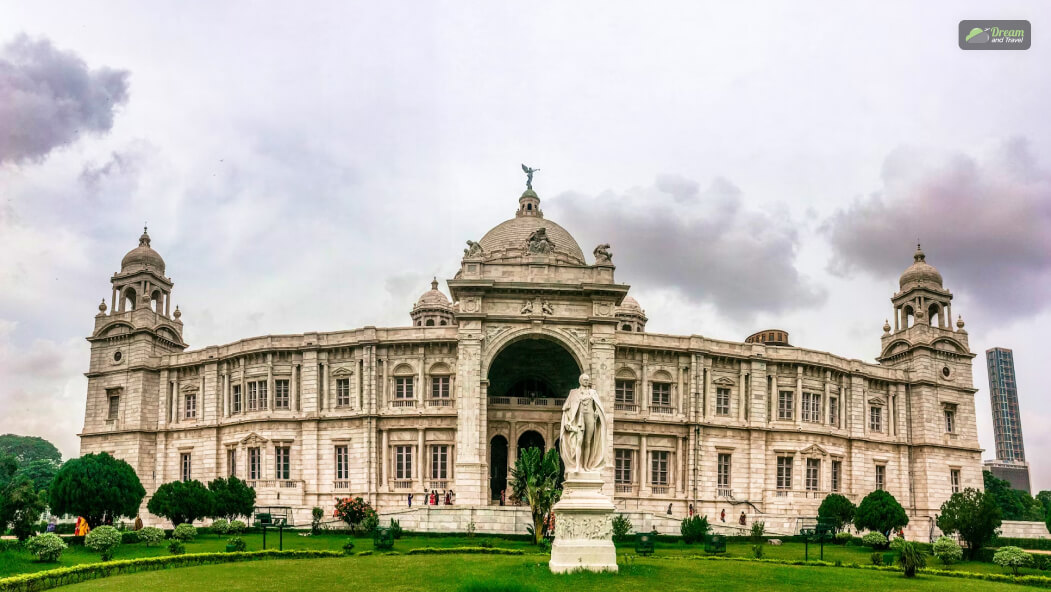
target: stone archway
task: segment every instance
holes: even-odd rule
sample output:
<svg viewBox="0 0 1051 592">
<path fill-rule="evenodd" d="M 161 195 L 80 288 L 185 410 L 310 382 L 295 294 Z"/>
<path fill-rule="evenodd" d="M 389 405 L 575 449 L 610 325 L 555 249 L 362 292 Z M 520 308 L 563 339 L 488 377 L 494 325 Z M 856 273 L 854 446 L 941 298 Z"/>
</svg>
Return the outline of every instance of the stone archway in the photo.
<svg viewBox="0 0 1051 592">
<path fill-rule="evenodd" d="M 570 390 L 578 385 L 581 368 L 574 355 L 559 342 L 546 338 L 523 338 L 509 343 L 495 356 L 489 366 L 487 376 L 489 384 L 487 391 L 489 397 L 509 397 L 530 399 L 541 398 L 564 398 Z"/>
<path fill-rule="evenodd" d="M 496 435 L 491 438 L 489 447 L 490 487 L 490 499 L 496 501 L 501 500 L 501 494 L 508 487 L 507 472 L 508 450 L 508 441 L 503 435 Z"/>
<path fill-rule="evenodd" d="M 522 451 L 531 448 L 539 448 L 543 452 L 546 450 L 544 438 L 540 433 L 534 430 L 527 430 L 520 435 L 517 442 L 517 446 L 518 456 L 521 456 Z"/>
</svg>

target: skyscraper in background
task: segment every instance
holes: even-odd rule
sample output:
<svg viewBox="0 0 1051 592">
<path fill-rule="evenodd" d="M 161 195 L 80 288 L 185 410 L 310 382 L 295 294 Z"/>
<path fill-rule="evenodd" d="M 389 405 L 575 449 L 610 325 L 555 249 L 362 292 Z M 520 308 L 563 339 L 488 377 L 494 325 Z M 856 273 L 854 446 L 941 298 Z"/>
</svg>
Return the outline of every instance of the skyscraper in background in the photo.
<svg viewBox="0 0 1051 592">
<path fill-rule="evenodd" d="M 1025 456 L 1012 349 L 996 347 L 986 351 L 991 403 L 997 460 L 985 462 L 986 468 L 999 478 L 1009 481 L 1013 488 L 1030 491 L 1029 471 Z"/>
</svg>

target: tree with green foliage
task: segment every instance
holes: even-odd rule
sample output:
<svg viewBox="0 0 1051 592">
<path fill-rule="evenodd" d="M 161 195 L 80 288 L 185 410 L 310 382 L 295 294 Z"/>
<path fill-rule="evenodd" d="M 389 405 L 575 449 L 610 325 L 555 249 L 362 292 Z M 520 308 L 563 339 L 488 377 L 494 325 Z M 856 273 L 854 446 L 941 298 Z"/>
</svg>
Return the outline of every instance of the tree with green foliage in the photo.
<svg viewBox="0 0 1051 592">
<path fill-rule="evenodd" d="M 878 532 L 889 538 L 891 531 L 906 527 L 909 519 L 905 511 L 892 494 L 883 490 L 875 490 L 866 496 L 858 506 L 854 518 L 854 523 L 857 528 L 870 530 Z"/>
<path fill-rule="evenodd" d="M 17 474 L 25 477 L 32 481 L 37 491 L 46 491 L 50 486 L 61 465 L 57 462 L 49 459 L 38 459 L 21 464 L 18 470 Z"/>
<path fill-rule="evenodd" d="M 960 537 L 968 544 L 967 555 L 971 558 L 975 557 L 979 550 L 994 539 L 1001 524 L 1001 510 L 992 494 L 967 487 L 964 491 L 953 494 L 941 507 L 941 512 L 936 525 L 947 534 L 959 533 Z"/>
<path fill-rule="evenodd" d="M 190 523 L 214 515 L 214 494 L 198 480 L 178 481 L 161 484 L 147 504 L 147 508 L 152 514 L 166 518 L 176 527 L 184 523 Z"/>
<path fill-rule="evenodd" d="M 903 541 L 899 548 L 899 554 L 897 558 L 897 565 L 902 568 L 905 577 L 910 578 L 915 577 L 917 570 L 926 567 L 926 558 L 923 552 L 916 543 L 909 541 Z"/>
<path fill-rule="evenodd" d="M 0 435 L 0 453 L 5 453 L 14 456 L 20 465 L 39 460 L 48 460 L 61 464 L 61 454 L 52 443 L 42 438 L 34 436 L 22 436 L 11 434 Z"/>
<path fill-rule="evenodd" d="M 48 492 L 49 504 L 52 514 L 68 514 L 85 518 L 91 528 L 101 525 L 106 517 L 115 521 L 122 517 L 137 516 L 145 491 L 133 468 L 127 463 L 104 452 L 96 454 L 89 454 L 65 462 L 57 473 Z"/>
<path fill-rule="evenodd" d="M 1032 498 L 1028 492 L 1012 488 L 1008 481 L 997 478 L 989 471 L 983 471 L 983 479 L 985 492 L 992 495 L 1001 512 L 1002 520 L 1028 520 L 1043 521 L 1045 517 L 1044 505 L 1040 501 Z"/>
<path fill-rule="evenodd" d="M 232 520 L 242 516 L 251 517 L 255 506 L 256 496 L 255 490 L 244 481 L 233 475 L 228 478 L 217 478 L 208 483 L 208 490 L 212 493 L 214 500 L 214 507 L 210 517 Z"/>
<path fill-rule="evenodd" d="M 560 498 L 562 491 L 558 486 L 560 467 L 559 451 L 553 448 L 544 453 L 541 449 L 533 447 L 522 450 L 512 470 L 512 491 L 515 498 L 525 503 L 530 507 L 533 524 L 532 533 L 534 544 L 539 544 L 546 534 L 548 516 L 552 507 Z"/>
<path fill-rule="evenodd" d="M 18 460 L 12 455 L 0 452 L 0 491 L 2 491 L 10 482 L 16 474 L 19 467 Z"/>
<path fill-rule="evenodd" d="M 836 532 L 840 531 L 845 525 L 849 524 L 853 521 L 857 509 L 849 499 L 842 495 L 833 493 L 826 496 L 822 502 L 818 510 L 818 518 L 831 524 Z"/>
<path fill-rule="evenodd" d="M 1051 490 L 1043 490 L 1036 494 L 1033 498 L 1041 503 L 1045 514 L 1045 518 L 1048 514 L 1051 514 Z"/>
<path fill-rule="evenodd" d="M 8 482 L 7 486 L 0 490 L 0 532 L 6 529 L 8 524 L 19 541 L 26 541 L 33 533 L 33 529 L 46 508 L 46 504 L 32 482 L 28 478 L 17 476 Z"/>
</svg>

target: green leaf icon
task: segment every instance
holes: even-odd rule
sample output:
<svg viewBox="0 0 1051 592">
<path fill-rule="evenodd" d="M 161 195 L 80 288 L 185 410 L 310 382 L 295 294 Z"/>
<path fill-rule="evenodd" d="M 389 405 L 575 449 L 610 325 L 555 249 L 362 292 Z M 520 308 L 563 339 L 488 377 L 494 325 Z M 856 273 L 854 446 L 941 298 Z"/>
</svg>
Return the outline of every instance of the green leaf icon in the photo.
<svg viewBox="0 0 1051 592">
<path fill-rule="evenodd" d="M 969 32 L 964 41 L 970 41 L 974 37 L 984 32 L 982 28 L 975 27 Z"/>
</svg>

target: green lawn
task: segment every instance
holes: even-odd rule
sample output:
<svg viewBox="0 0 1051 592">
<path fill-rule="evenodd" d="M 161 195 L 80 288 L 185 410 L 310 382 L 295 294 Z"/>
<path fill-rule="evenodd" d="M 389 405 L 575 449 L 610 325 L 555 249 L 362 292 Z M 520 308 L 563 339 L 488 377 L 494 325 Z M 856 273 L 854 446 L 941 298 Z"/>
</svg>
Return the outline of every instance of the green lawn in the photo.
<svg viewBox="0 0 1051 592">
<path fill-rule="evenodd" d="M 744 562 L 683 560 L 652 558 L 622 561 L 620 574 L 575 574 L 556 576 L 550 573 L 544 556 L 412 556 L 398 555 L 306 560 L 278 560 L 206 566 L 132 574 L 85 582 L 65 589 L 70 591 L 117 590 L 162 590 L 169 592 L 221 589 L 225 592 L 286 592 L 294 590 L 363 590 L 444 592 L 459 590 L 468 583 L 518 583 L 515 587 L 473 588 L 478 589 L 527 591 L 568 590 L 579 592 L 594 590 L 602 592 L 656 590 L 661 592 L 707 590 L 729 591 L 790 589 L 837 592 L 886 589 L 895 591 L 942 590 L 952 587 L 976 591 L 1017 591 L 1023 589 L 1016 585 L 924 575 L 910 580 L 897 573 L 824 567 L 785 566 Z"/>
</svg>

